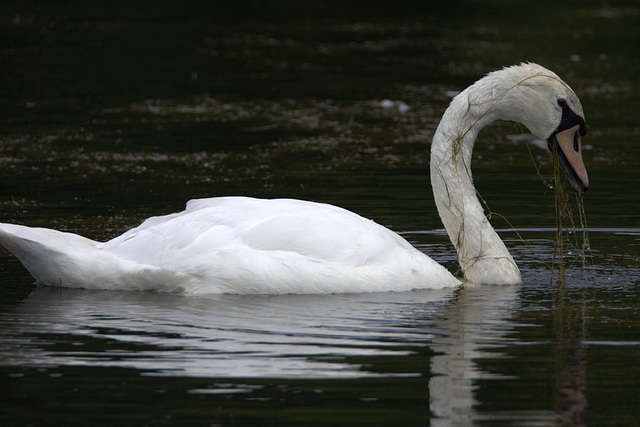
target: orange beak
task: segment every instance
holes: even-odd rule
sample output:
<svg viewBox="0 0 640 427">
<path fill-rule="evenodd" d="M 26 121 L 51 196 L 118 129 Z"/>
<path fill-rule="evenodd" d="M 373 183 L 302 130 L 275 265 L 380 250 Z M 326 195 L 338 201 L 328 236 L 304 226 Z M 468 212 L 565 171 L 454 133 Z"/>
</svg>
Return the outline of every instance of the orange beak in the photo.
<svg viewBox="0 0 640 427">
<path fill-rule="evenodd" d="M 573 127 L 557 133 L 554 135 L 558 144 L 560 156 L 560 163 L 573 188 L 577 193 L 586 192 L 590 185 L 588 175 L 583 161 L 581 145 L 580 124 Z"/>
</svg>

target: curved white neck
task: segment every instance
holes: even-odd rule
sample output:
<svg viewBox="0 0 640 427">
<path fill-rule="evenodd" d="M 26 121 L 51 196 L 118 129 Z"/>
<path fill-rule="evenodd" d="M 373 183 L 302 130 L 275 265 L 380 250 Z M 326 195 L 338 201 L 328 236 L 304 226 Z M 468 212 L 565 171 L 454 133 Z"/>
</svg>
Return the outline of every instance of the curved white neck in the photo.
<svg viewBox="0 0 640 427">
<path fill-rule="evenodd" d="M 452 242 L 456 248 L 460 264 L 466 281 L 476 284 L 521 284 L 521 276 L 517 265 L 486 217 L 476 194 L 471 171 L 471 158 L 476 137 L 482 128 L 500 118 L 500 105 L 503 101 L 501 96 L 495 95 L 503 91 L 492 90 L 483 79 L 456 96 L 444 114 L 434 136 L 431 148 L 431 183 L 438 212 Z"/>
</svg>

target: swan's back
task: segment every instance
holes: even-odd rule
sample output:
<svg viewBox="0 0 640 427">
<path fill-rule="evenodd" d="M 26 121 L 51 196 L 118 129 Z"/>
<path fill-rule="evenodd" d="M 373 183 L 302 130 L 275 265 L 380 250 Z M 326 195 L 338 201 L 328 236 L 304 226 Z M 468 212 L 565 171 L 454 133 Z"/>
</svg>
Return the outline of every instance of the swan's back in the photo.
<svg viewBox="0 0 640 427">
<path fill-rule="evenodd" d="M 211 250 L 219 251 L 230 250 L 242 245 L 257 251 L 274 251 L 294 252 L 322 262 L 335 262 L 355 267 L 373 262 L 384 256 L 389 247 L 397 246 L 408 249 L 410 245 L 396 234 L 347 210 L 330 205 L 289 199 L 265 200 L 244 197 L 223 197 L 188 201 L 186 211 L 165 216 L 149 218 L 139 226 L 104 244 L 103 248 L 119 255 L 142 263 L 158 260 L 173 266 L 189 262 L 193 257 L 208 256 Z M 149 251 L 149 247 L 158 249 Z"/>
</svg>

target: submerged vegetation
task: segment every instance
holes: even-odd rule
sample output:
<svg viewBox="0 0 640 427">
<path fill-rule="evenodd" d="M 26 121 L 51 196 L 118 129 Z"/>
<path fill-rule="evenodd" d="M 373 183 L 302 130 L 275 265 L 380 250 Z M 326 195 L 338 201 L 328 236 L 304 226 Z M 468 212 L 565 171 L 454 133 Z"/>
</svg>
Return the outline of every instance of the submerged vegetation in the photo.
<svg viewBox="0 0 640 427">
<path fill-rule="evenodd" d="M 566 190 L 564 173 L 560 165 L 558 149 L 558 143 L 553 143 L 553 187 L 555 191 L 555 203 L 556 229 L 552 270 L 557 270 L 560 287 L 566 285 L 566 269 L 579 264 L 584 270 L 587 265 L 587 260 L 590 256 L 590 250 L 585 208 L 582 193 L 575 195 L 575 204 L 571 202 L 570 197 Z"/>
</svg>

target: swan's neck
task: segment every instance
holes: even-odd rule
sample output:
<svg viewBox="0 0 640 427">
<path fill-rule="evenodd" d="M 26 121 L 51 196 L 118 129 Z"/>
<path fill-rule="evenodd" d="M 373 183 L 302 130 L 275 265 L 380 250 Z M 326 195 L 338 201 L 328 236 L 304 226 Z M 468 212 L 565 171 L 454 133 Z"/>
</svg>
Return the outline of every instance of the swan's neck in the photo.
<svg viewBox="0 0 640 427">
<path fill-rule="evenodd" d="M 481 80 L 454 98 L 451 104 L 444 114 L 433 140 L 431 150 L 431 182 L 438 212 L 452 242 L 457 250 L 460 265 L 464 275 L 465 281 L 477 284 L 516 284 L 521 282 L 520 272 L 512 257 L 488 220 L 478 199 L 472 178 L 471 167 L 472 152 L 477 135 L 482 128 L 500 118 L 498 109 L 502 103 L 501 97 L 496 97 L 495 93 L 501 93 L 487 87 L 486 83 Z"/>
</svg>

